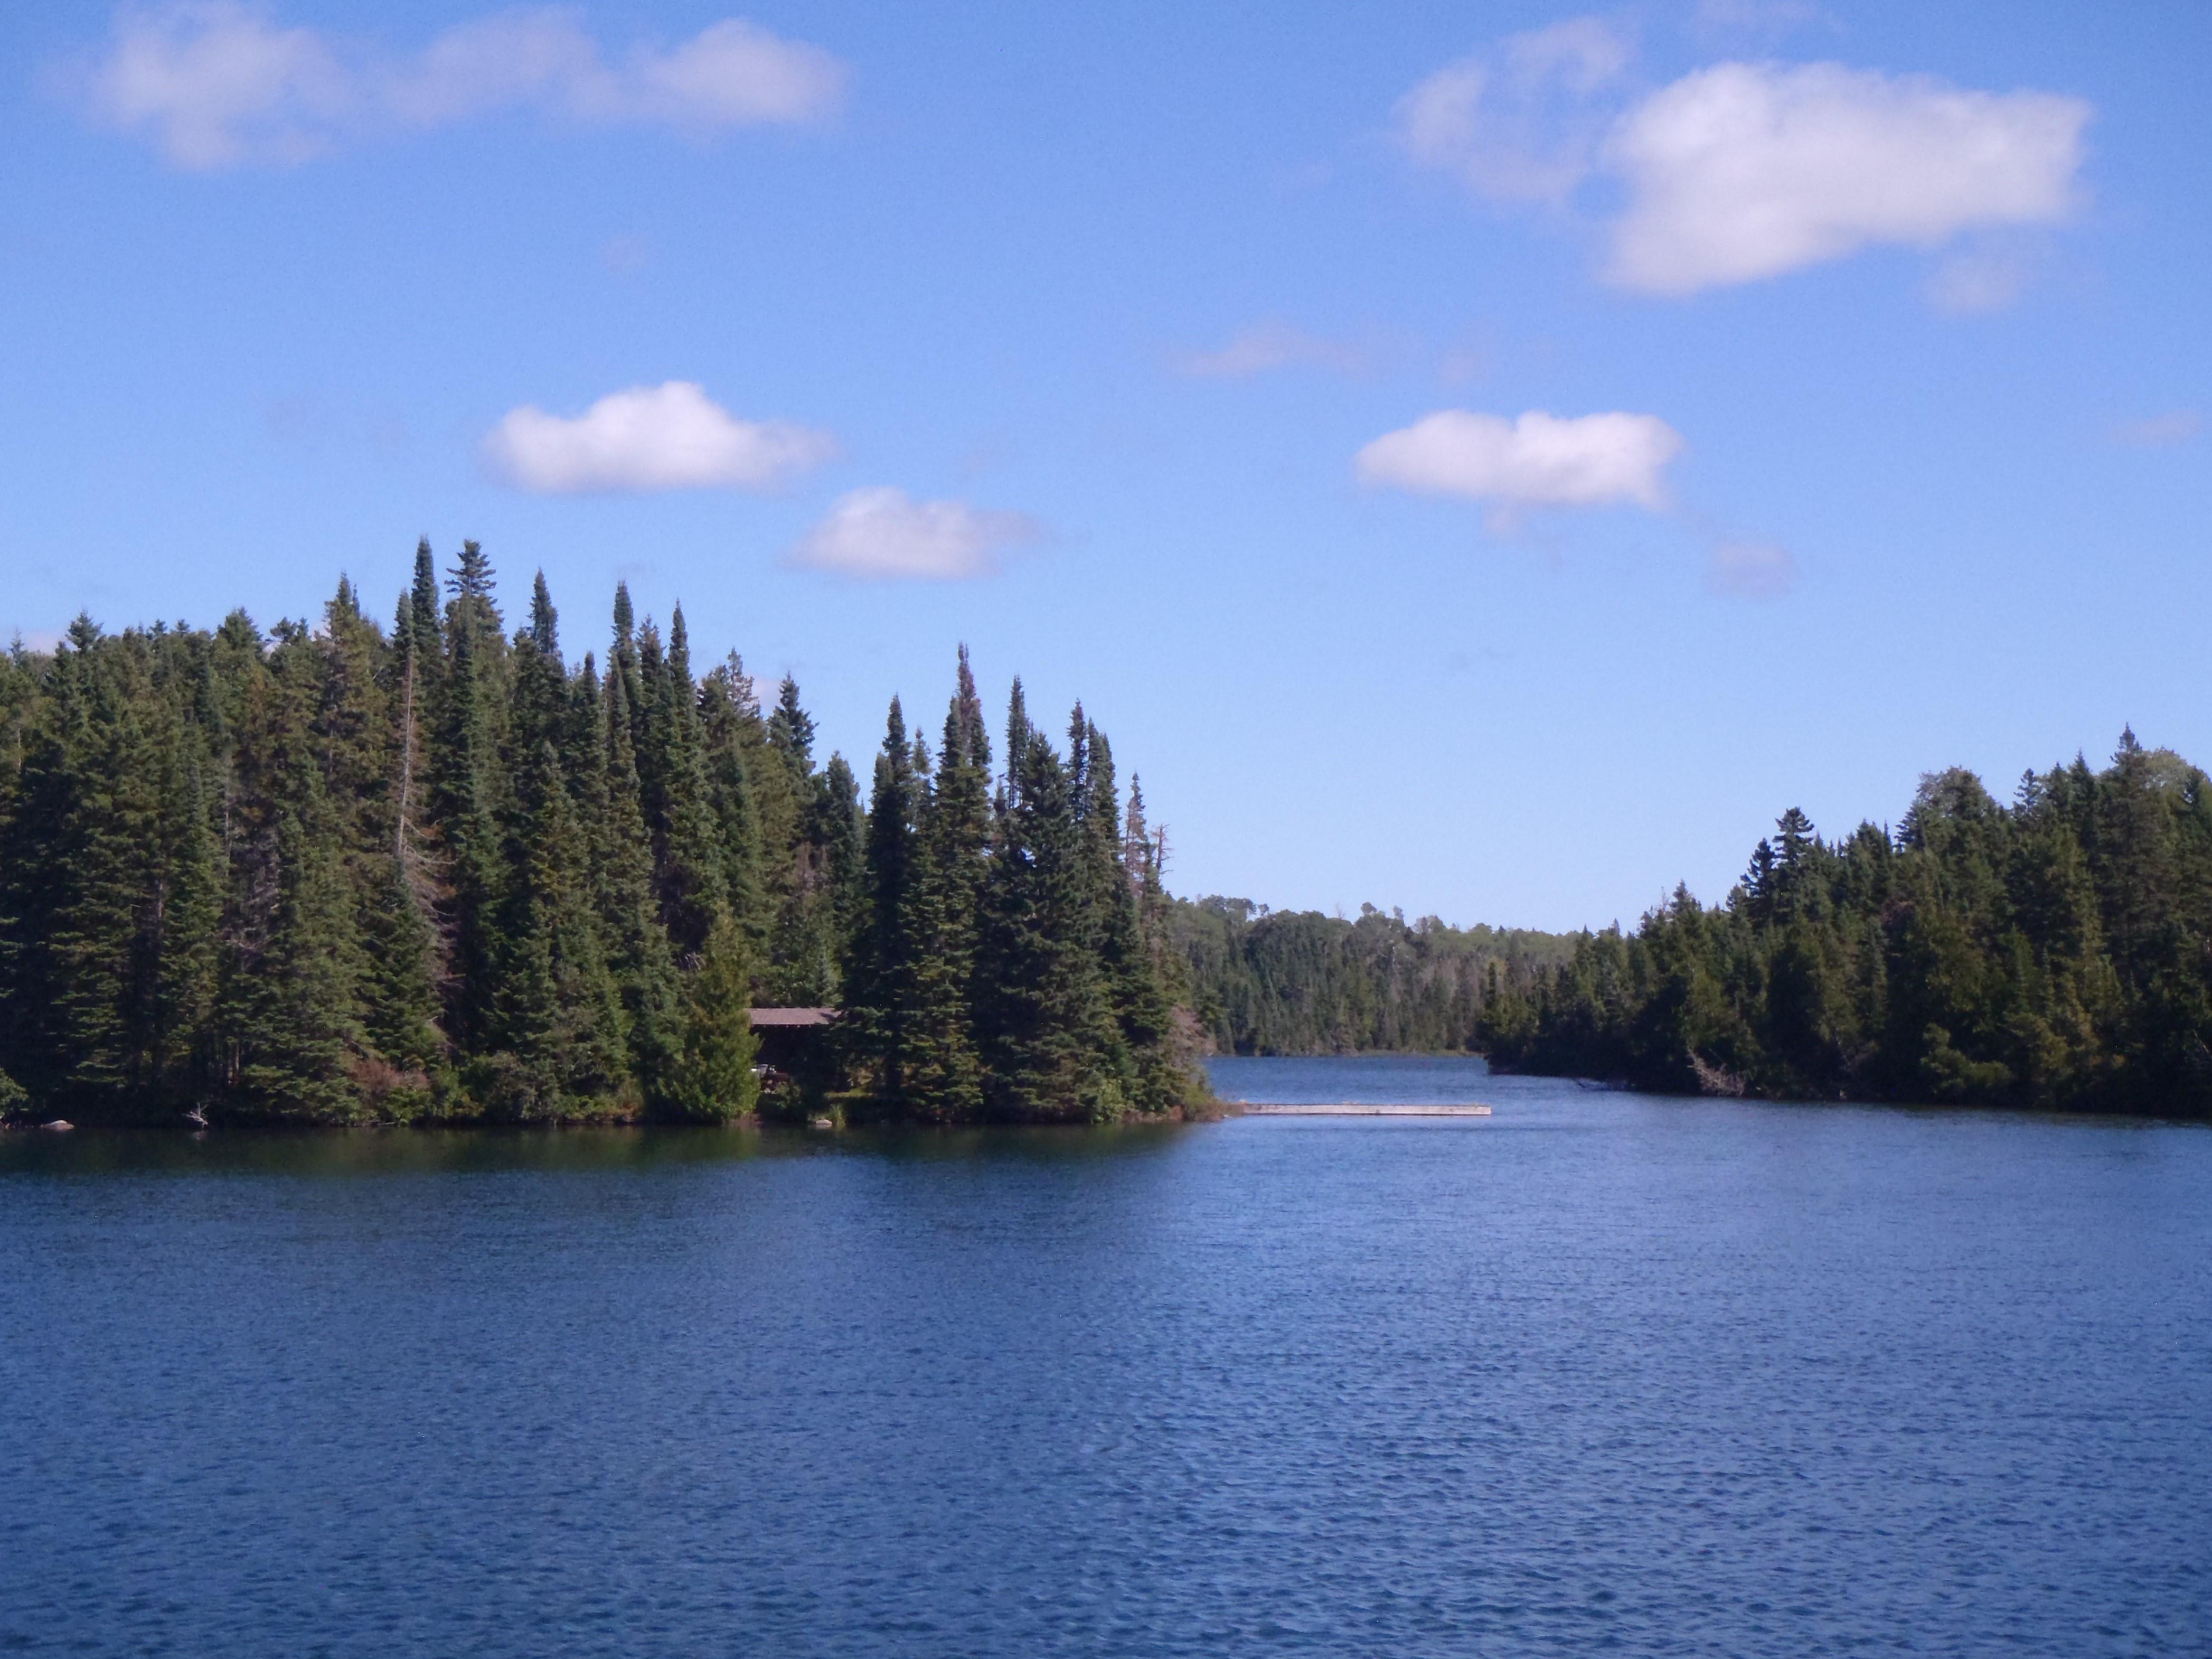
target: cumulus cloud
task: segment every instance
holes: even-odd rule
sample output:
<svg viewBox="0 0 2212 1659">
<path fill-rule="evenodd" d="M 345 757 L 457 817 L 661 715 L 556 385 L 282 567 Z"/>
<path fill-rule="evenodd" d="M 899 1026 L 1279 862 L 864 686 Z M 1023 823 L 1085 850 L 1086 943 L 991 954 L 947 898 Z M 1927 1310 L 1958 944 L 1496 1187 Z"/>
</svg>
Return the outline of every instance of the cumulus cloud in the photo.
<svg viewBox="0 0 2212 1659">
<path fill-rule="evenodd" d="M 1617 190 L 1623 204 L 1607 225 L 1606 280 L 1632 290 L 1668 296 L 1760 280 L 1886 244 L 1936 249 L 1966 234 L 2063 224 L 2079 206 L 2083 132 L 2094 112 L 2082 99 L 2033 91 L 1998 94 L 1960 88 L 1926 76 L 1893 76 L 1831 64 L 1723 63 L 1698 70 L 1633 101 L 1624 101 L 1627 42 L 1597 19 L 1583 19 L 1506 41 L 1496 53 L 1447 66 L 1417 86 L 1397 106 L 1399 138 L 1415 161 L 1450 171 L 1485 198 L 1565 203 L 1594 178 Z M 1976 254 L 1944 269 L 1931 287 L 1931 298 L 1949 310 L 1986 309 L 2012 298 L 2027 269 L 2018 255 Z"/>
<path fill-rule="evenodd" d="M 2075 177 L 2090 107 L 2081 100 L 2039 93 L 1990 94 L 1961 89 L 1925 76 L 1893 77 L 1830 64 L 1790 66 L 1724 64 L 1686 76 L 1627 112 L 1607 138 L 1606 161 L 1629 185 L 1630 206 L 1613 230 L 1608 278 L 1626 288 L 1669 295 L 1771 276 L 1885 243 L 1934 247 L 1971 228 L 2062 222 L 2076 206 Z"/>
<path fill-rule="evenodd" d="M 1633 505 L 1660 511 L 1667 505 L 1663 470 L 1685 448 L 1682 438 L 1669 424 L 1651 415 L 1612 412 L 1565 418 L 1532 410 L 1511 421 L 1492 415 L 1445 409 L 1366 444 L 1357 454 L 1354 470 L 1362 483 L 1486 501 L 1507 515 L 1528 507 Z"/>
<path fill-rule="evenodd" d="M 1617 29 L 1599 19 L 1583 17 L 1509 38 L 1497 53 L 1465 58 L 1431 75 L 1400 100 L 1395 112 L 1399 141 L 1417 161 L 1452 172 L 1476 192 L 1494 199 L 1543 201 L 1562 199 L 1582 181 L 1602 127 L 1589 103 L 1594 94 L 1619 78 L 1631 58 L 1630 43 Z"/>
<path fill-rule="evenodd" d="M 1706 586 L 1714 592 L 1745 598 L 1766 599 L 1781 597 L 1794 586 L 1797 572 L 1796 562 L 1786 549 L 1769 542 L 1722 541 L 1712 546 L 1705 575 Z"/>
<path fill-rule="evenodd" d="M 696 382 L 671 381 L 658 386 L 635 386 L 602 398 L 580 416 L 565 419 L 527 404 L 509 411 L 483 441 L 483 457 L 493 473 L 520 489 L 546 494 L 634 492 L 718 487 L 769 491 L 835 454 L 836 441 L 827 433 L 782 421 L 757 422 L 738 418 L 712 401 Z"/>
<path fill-rule="evenodd" d="M 2202 416 L 2193 410 L 2178 410 L 2159 416 L 2121 422 L 2111 430 L 2112 441 L 2130 447 L 2166 447 L 2185 442 L 2197 435 L 2203 425 Z"/>
<path fill-rule="evenodd" d="M 1370 368 L 1367 354 L 1356 347 L 1316 337 L 1279 323 L 1268 323 L 1243 331 L 1218 350 L 1183 354 L 1173 361 L 1177 372 L 1196 378 L 1246 378 L 1285 367 L 1316 367 L 1356 375 Z"/>
<path fill-rule="evenodd" d="M 737 19 L 722 20 L 666 51 L 643 43 L 611 58 L 566 8 L 523 8 L 454 27 L 412 55 L 276 21 L 266 9 L 234 0 L 187 0 L 157 9 L 123 10 L 106 51 L 63 79 L 100 125 L 149 137 L 173 165 L 200 171 L 250 163 L 295 164 L 375 132 L 428 129 L 518 107 L 570 123 L 657 125 L 702 132 L 726 127 L 811 123 L 833 114 L 842 99 L 847 71 L 830 53 Z"/>
<path fill-rule="evenodd" d="M 979 509 L 954 500 L 915 501 L 895 487 L 871 487 L 851 491 L 834 503 L 829 514 L 790 551 L 789 563 L 863 579 L 957 580 L 994 574 L 1001 550 L 1040 541 L 1044 531 L 1036 520 L 1023 514 Z"/>
</svg>

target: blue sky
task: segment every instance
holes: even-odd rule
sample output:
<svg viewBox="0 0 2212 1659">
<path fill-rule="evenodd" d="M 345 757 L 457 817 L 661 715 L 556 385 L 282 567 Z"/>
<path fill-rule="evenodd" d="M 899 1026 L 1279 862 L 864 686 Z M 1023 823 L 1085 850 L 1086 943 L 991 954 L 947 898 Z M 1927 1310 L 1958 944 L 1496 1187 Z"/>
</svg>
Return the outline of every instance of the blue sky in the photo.
<svg viewBox="0 0 2212 1659">
<path fill-rule="evenodd" d="M 573 654 L 599 642 L 617 577 L 656 616 L 680 598 L 699 645 L 798 678 L 832 744 L 865 755 L 894 690 L 935 722 L 963 640 L 995 699 L 1016 671 L 1049 711 L 1082 696 L 1170 828 L 1177 890 L 1557 927 L 1632 918 L 1680 878 L 1717 899 L 1773 815 L 1796 803 L 1831 831 L 1901 813 L 1923 769 L 1965 763 L 2004 793 L 2023 767 L 2108 750 L 2122 723 L 2201 760 L 2212 755 L 2206 676 L 2212 248 L 2212 10 L 2199 4 L 1899 6 L 1714 1 L 1595 12 L 1513 4 L 1096 8 L 611 3 L 556 9 L 286 0 L 269 6 L 15 6 L 0 16 L 0 629 L 50 635 L 82 607 L 104 623 L 315 614 L 343 570 L 386 606 L 420 536 L 483 541 L 518 604 L 544 568 Z"/>
</svg>

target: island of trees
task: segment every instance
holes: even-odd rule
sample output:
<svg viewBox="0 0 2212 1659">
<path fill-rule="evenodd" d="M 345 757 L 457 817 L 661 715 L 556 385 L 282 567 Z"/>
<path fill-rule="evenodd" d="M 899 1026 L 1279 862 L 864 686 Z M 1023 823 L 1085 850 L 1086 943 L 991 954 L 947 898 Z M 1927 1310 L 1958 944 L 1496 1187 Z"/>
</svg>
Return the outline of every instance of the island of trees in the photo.
<svg viewBox="0 0 2212 1659">
<path fill-rule="evenodd" d="M 0 664 L 0 1114 L 137 1121 L 727 1119 L 759 1105 L 750 1009 L 757 1003 L 840 1008 L 817 1061 L 772 1103 L 944 1121 L 1102 1120 L 1182 1113 L 1204 1097 L 1153 840 L 1134 781 L 1123 797 L 1107 739 L 1077 707 L 1063 748 L 1030 720 L 1016 682 L 1000 768 L 963 650 L 935 751 L 893 701 L 866 795 L 842 756 L 816 763 L 813 725 L 788 677 L 764 710 L 736 654 L 696 675 L 680 607 L 663 634 L 617 589 L 606 658 L 569 667 L 542 574 L 524 624 L 509 635 L 483 550 L 467 543 L 442 583 L 426 542 L 387 630 L 342 580 L 319 626 L 285 621 L 265 635 L 240 611 L 212 631 L 161 625 L 108 635 L 82 617 L 52 653 L 15 648 Z"/>
</svg>

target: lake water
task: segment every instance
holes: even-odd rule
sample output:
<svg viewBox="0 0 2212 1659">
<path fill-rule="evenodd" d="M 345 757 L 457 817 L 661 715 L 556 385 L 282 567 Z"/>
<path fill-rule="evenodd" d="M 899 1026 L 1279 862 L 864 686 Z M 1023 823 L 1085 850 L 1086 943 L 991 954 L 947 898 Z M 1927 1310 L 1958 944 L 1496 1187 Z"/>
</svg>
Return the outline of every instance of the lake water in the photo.
<svg viewBox="0 0 2212 1659">
<path fill-rule="evenodd" d="M 1218 1086 L 1251 1099 L 1485 1099 L 1490 1119 L 1251 1118 L 1165 1130 L 844 1136 L 701 1131 L 210 1137 L 0 1136 L 0 1651 L 108 1654 L 969 1656 L 1822 1654 L 2170 1655 L 2212 1651 L 2212 1130 L 2184 1126 L 1657 1099 L 1485 1074 L 1474 1061 L 1223 1061 Z"/>
</svg>

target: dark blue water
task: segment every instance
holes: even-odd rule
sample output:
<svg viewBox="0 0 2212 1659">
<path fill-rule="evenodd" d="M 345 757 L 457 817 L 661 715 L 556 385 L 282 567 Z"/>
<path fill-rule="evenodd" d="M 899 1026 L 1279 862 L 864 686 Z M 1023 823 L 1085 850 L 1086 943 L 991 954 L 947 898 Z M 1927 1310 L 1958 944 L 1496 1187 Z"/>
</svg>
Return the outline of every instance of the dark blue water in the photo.
<svg viewBox="0 0 2212 1659">
<path fill-rule="evenodd" d="M 1409 1092 L 1495 1103 L 1489 1120 L 1260 1119 L 1147 1133 L 836 1138 L 703 1132 L 167 1140 L 11 1135 L 0 1146 L 0 1651 L 207 1655 L 914 1655 L 2191 1654 L 2212 1650 L 2212 1135 L 2185 1127 L 1656 1100 L 1413 1064 L 1362 1083 L 1350 1066 L 1224 1066 L 1224 1091 L 1282 1100 Z"/>
</svg>

